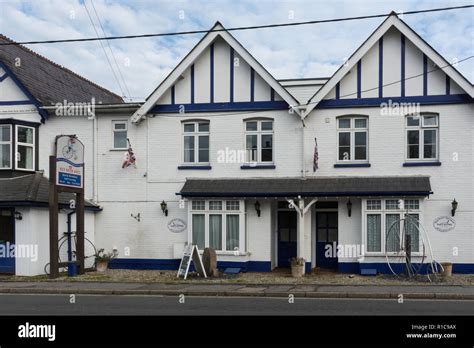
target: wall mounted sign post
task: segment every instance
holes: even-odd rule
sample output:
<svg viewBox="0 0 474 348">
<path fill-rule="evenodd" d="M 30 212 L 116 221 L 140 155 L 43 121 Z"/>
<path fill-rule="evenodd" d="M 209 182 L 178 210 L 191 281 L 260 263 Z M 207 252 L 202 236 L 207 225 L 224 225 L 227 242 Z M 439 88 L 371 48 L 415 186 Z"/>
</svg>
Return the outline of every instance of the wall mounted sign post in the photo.
<svg viewBox="0 0 474 348">
<path fill-rule="evenodd" d="M 59 268 L 67 266 L 67 263 L 59 264 L 58 231 L 58 223 L 59 203 L 58 194 L 61 192 L 68 192 L 76 195 L 76 201 L 75 205 L 76 213 L 76 260 L 78 268 L 78 274 L 84 274 L 84 165 L 84 145 L 79 141 L 75 135 L 61 135 L 56 137 L 55 144 L 55 155 L 50 156 L 50 165 L 49 209 L 50 233 L 50 278 L 55 278 L 59 277 Z"/>
<path fill-rule="evenodd" d="M 187 244 L 183 252 L 183 257 L 179 267 L 177 276 L 178 278 L 182 276 L 186 279 L 188 274 L 191 262 L 192 261 L 197 272 L 200 276 L 204 276 L 204 278 L 207 278 L 206 272 L 200 255 L 197 246 L 192 244 Z"/>
</svg>

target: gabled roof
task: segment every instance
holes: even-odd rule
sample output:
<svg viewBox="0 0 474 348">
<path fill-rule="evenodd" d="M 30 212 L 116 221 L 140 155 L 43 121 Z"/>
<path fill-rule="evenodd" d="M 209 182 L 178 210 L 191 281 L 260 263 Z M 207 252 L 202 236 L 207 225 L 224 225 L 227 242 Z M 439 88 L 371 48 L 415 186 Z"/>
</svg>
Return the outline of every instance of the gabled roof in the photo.
<svg viewBox="0 0 474 348">
<path fill-rule="evenodd" d="M 220 22 L 216 22 L 210 30 L 194 47 L 151 94 L 141 108 L 137 110 L 131 118 L 132 122 L 137 123 L 147 114 L 160 98 L 180 77 L 217 37 L 220 37 L 236 51 L 249 66 L 253 68 L 257 74 L 259 74 L 266 83 L 274 89 L 276 93 L 280 95 L 282 99 L 290 105 L 298 105 L 297 100 L 256 60 L 223 26 Z"/>
<path fill-rule="evenodd" d="M 45 106 L 51 105 L 66 100 L 73 103 L 80 102 L 90 102 L 92 98 L 95 98 L 96 103 L 109 104 L 123 103 L 123 99 L 114 93 L 90 81 L 66 68 L 55 63 L 22 45 L 16 44 L 9 45 L 0 45 L 0 60 L 16 77 L 39 103 Z M 0 43 L 16 43 L 7 37 L 0 34 Z M 22 65 L 16 66 L 17 59 L 20 59 Z"/>
<path fill-rule="evenodd" d="M 0 206 L 25 206 L 48 207 L 49 203 L 49 180 L 45 177 L 44 177 L 42 172 L 37 172 L 33 174 L 27 174 L 22 176 L 9 178 L 0 178 Z M 68 207 L 70 200 L 74 198 L 74 194 L 71 193 L 61 192 L 58 197 L 59 203 L 61 207 Z M 85 208 L 91 210 L 102 210 L 99 206 L 85 200 Z"/>
<path fill-rule="evenodd" d="M 305 112 L 305 118 L 318 104 L 357 63 L 386 32 L 393 27 L 397 29 L 422 52 L 438 66 L 443 68 L 443 72 L 459 85 L 472 98 L 474 94 L 474 89 L 472 84 L 443 57 L 410 27 L 398 17 L 396 13 L 392 12 L 358 49 L 351 55 L 347 62 L 338 69 L 332 76 L 307 102 L 307 108 Z"/>
</svg>

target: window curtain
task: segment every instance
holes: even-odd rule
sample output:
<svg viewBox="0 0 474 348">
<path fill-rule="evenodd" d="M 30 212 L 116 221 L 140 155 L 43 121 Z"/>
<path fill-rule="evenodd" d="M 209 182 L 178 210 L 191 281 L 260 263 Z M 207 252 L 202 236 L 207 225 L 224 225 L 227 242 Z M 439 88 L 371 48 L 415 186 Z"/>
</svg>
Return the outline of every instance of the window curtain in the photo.
<svg viewBox="0 0 474 348">
<path fill-rule="evenodd" d="M 399 220 L 400 218 L 399 214 L 386 214 L 386 250 L 389 252 L 398 252 L 400 249 L 400 224 Z"/>
<path fill-rule="evenodd" d="M 419 224 L 418 226 L 419 219 L 419 215 L 417 214 L 408 214 L 407 218 L 406 216 L 405 234 L 411 236 L 411 251 L 414 252 L 418 252 L 419 250 Z"/>
<path fill-rule="evenodd" d="M 381 214 L 367 214 L 367 252 L 381 252 Z"/>
<path fill-rule="evenodd" d="M 210 215 L 209 218 L 209 247 L 210 247 L 216 250 L 221 250 L 222 248 L 222 215 Z"/>
<path fill-rule="evenodd" d="M 192 240 L 193 244 L 198 246 L 198 248 L 202 250 L 205 246 L 205 218 L 204 214 L 193 214 L 192 217 Z"/>
<path fill-rule="evenodd" d="M 226 250 L 235 250 L 235 248 L 239 248 L 239 215 L 227 215 L 226 218 L 226 231 L 227 229 L 226 238 Z"/>
</svg>

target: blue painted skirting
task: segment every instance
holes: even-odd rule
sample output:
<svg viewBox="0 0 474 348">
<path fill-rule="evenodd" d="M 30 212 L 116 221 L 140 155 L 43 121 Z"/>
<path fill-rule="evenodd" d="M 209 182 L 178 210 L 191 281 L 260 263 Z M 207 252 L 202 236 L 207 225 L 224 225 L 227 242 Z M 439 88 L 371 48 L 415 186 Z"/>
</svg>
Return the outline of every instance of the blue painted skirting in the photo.
<svg viewBox="0 0 474 348">
<path fill-rule="evenodd" d="M 164 270 L 178 270 L 181 259 L 141 259 L 131 258 L 129 259 L 121 258 L 110 260 L 109 265 L 110 269 Z M 271 272 L 271 261 L 248 261 L 244 262 L 230 261 L 218 261 L 218 268 L 222 270 L 226 268 L 241 268 L 243 272 Z M 374 263 L 342 262 L 338 262 L 338 272 L 359 274 L 361 266 L 366 269 L 376 269 L 377 273 L 386 274 L 392 274 L 386 263 Z M 470 264 L 453 264 L 453 273 L 462 274 L 474 274 L 474 263 Z M 311 272 L 311 262 L 305 262 L 305 269 L 306 273 Z M 422 269 L 422 273 L 426 273 L 426 264 Z M 398 272 L 398 267 L 391 265 Z M 399 267 L 404 267 L 404 264 L 400 264 Z"/>
<path fill-rule="evenodd" d="M 258 101 L 254 102 L 240 102 L 218 103 L 200 103 L 182 104 L 156 105 L 151 109 L 149 113 L 183 113 L 183 111 L 187 113 L 192 112 L 226 111 L 241 111 L 264 110 L 288 110 L 288 104 L 284 101 Z"/>
<path fill-rule="evenodd" d="M 467 94 L 459 94 L 451 95 L 443 95 L 421 96 L 390 97 L 374 98 L 363 98 L 359 99 L 355 98 L 345 99 L 333 99 L 323 100 L 318 104 L 317 108 L 330 108 L 374 106 L 380 107 L 382 103 L 386 103 L 388 107 L 397 103 L 418 103 L 422 105 L 450 104 L 465 103 L 472 103 L 473 99 Z"/>
<path fill-rule="evenodd" d="M 121 258 L 110 260 L 109 265 L 109 269 L 125 269 L 158 270 L 178 270 L 181 259 L 139 259 L 131 258 L 129 259 Z M 218 268 L 222 270 L 226 268 L 241 268 L 244 272 L 248 271 L 253 272 L 271 272 L 271 261 L 248 261 L 244 262 L 224 261 L 218 261 Z"/>
<path fill-rule="evenodd" d="M 345 273 L 353 273 L 357 274 L 360 273 L 360 268 L 362 267 L 366 269 L 376 269 L 377 273 L 386 274 L 392 274 L 389 267 L 388 267 L 387 263 L 363 263 L 353 262 L 349 263 L 343 262 L 338 262 L 338 272 Z M 453 273 L 462 274 L 474 274 L 474 263 L 472 264 L 453 264 Z M 395 272 L 399 272 L 403 270 L 406 264 L 391 265 Z M 421 268 L 421 273 L 424 274 L 426 273 L 427 265 L 426 264 Z"/>
</svg>

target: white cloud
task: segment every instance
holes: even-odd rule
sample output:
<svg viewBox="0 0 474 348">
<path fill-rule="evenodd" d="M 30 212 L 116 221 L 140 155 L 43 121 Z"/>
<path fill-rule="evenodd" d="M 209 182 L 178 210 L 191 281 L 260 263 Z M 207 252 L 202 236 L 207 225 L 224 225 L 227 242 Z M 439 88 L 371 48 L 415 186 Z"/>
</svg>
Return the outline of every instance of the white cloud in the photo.
<svg viewBox="0 0 474 348">
<path fill-rule="evenodd" d="M 410 10 L 467 4 L 467 1 L 377 1 L 373 0 L 353 1 L 348 0 L 330 1 L 317 0 L 285 1 L 266 0 L 258 1 L 189 1 L 153 0 L 125 1 L 93 0 L 107 35 L 122 35 L 169 32 L 210 28 L 218 20 L 228 27 L 320 19 L 383 13 L 388 13 L 392 10 Z M 277 78 L 330 76 L 339 66 L 370 34 L 384 19 L 374 19 L 326 24 L 232 32 L 234 36 Z M 94 37 L 95 33 L 83 5 L 77 0 L 44 0 L 25 3 L 17 1 L 0 1 L 0 32 L 18 41 L 69 38 Z M 187 35 L 176 37 L 168 37 L 110 41 L 132 97 L 144 98 L 149 95 L 162 80 L 200 39 L 203 35 Z M 404 20 L 448 60 L 463 58 L 474 54 L 472 35 L 472 10 L 454 11 L 404 16 Z M 104 54 L 98 42 L 31 45 L 33 50 L 115 92 L 121 94 Z M 457 67 L 470 81 L 474 80 L 474 62 L 471 60 Z M 91 15 L 95 16 L 90 1 L 86 0 Z"/>
</svg>

